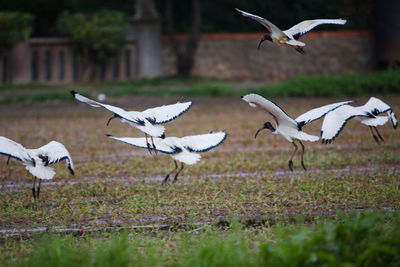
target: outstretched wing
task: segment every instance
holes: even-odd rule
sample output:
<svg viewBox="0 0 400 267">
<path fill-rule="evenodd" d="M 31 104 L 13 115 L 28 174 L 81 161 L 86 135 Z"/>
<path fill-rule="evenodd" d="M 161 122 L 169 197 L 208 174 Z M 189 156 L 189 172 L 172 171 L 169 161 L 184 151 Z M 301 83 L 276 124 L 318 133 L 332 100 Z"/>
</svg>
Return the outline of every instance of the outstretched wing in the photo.
<svg viewBox="0 0 400 267">
<path fill-rule="evenodd" d="M 391 111 L 391 107 L 387 104 L 381 100 L 377 98 L 373 97 L 371 97 L 363 106 L 365 110 L 371 113 L 375 116 L 385 112 Z"/>
<path fill-rule="evenodd" d="M 339 134 L 343 128 L 350 119 L 354 117 L 374 117 L 369 113 L 361 110 L 357 106 L 356 108 L 348 105 L 344 105 L 328 113 L 325 117 L 322 126 L 321 130 L 322 142 L 325 143 L 331 143 Z"/>
<path fill-rule="evenodd" d="M 398 124 L 397 119 L 395 115 L 392 111 L 391 109 L 389 112 L 388 110 L 388 114 L 392 124 L 393 128 L 395 128 L 396 129 Z"/>
<path fill-rule="evenodd" d="M 335 24 L 342 25 L 344 24 L 348 21 L 344 19 L 316 19 L 314 20 L 306 20 L 299 23 L 291 27 L 290 29 L 283 31 L 286 35 L 290 36 L 294 36 L 292 37 L 297 40 L 298 38 L 320 25 L 327 24 Z"/>
<path fill-rule="evenodd" d="M 107 134 L 106 136 L 110 138 L 127 144 L 141 148 L 143 148 L 147 149 L 148 147 L 147 148 L 146 138 L 141 138 L 121 137 L 116 137 Z M 181 149 L 178 148 L 173 146 L 168 146 L 164 140 L 169 138 L 162 139 L 160 138 L 153 138 L 154 144 L 156 148 L 157 151 L 168 154 L 173 154 L 181 152 Z M 151 142 L 149 138 L 148 140 Z"/>
<path fill-rule="evenodd" d="M 248 94 L 242 97 L 243 100 L 249 103 L 250 106 L 254 107 L 258 107 L 262 109 L 272 116 L 274 119 L 277 125 L 281 125 L 285 124 L 295 128 L 299 128 L 297 122 L 290 117 L 277 105 L 271 101 L 257 94 Z"/>
<path fill-rule="evenodd" d="M 266 27 L 269 32 L 272 33 L 273 31 L 279 33 L 277 32 L 282 32 L 279 28 L 272 23 L 266 19 L 261 17 L 241 10 L 237 8 L 236 7 L 236 11 L 240 12 L 243 16 L 247 17 L 256 21 L 263 25 L 265 27 Z"/>
<path fill-rule="evenodd" d="M 371 97 L 364 106 L 365 110 L 376 116 L 382 113 L 387 112 L 387 114 L 392 124 L 393 128 L 397 128 L 397 120 L 390 106 L 381 100 L 377 98 L 373 97 Z"/>
<path fill-rule="evenodd" d="M 192 102 L 191 101 L 189 102 L 179 103 L 169 105 L 165 105 L 158 107 L 147 109 L 142 112 L 143 117 L 145 117 L 150 123 L 155 124 L 160 124 L 168 122 L 174 120 L 185 112 L 192 106 Z"/>
<path fill-rule="evenodd" d="M 121 108 L 106 104 L 101 103 L 90 99 L 83 96 L 72 90 L 71 89 L 71 94 L 79 101 L 86 103 L 94 107 L 102 107 L 108 110 L 116 115 L 117 117 L 125 119 L 125 120 L 135 124 L 143 125 L 145 122 L 140 118 L 133 116 L 133 113 L 139 113 L 137 112 L 128 112 Z"/>
<path fill-rule="evenodd" d="M 67 161 L 67 165 L 69 170 L 70 170 L 71 174 L 74 174 L 74 168 L 72 159 L 68 151 L 63 144 L 60 143 L 56 141 L 51 141 L 51 142 L 37 149 L 34 149 L 38 154 L 42 156 L 47 157 L 47 164 L 52 164 L 65 160 Z"/>
<path fill-rule="evenodd" d="M 228 134 L 224 131 L 220 131 L 222 132 L 211 132 L 207 134 L 197 135 L 191 136 L 187 136 L 180 138 L 180 143 L 187 149 L 191 152 L 205 152 L 219 145 L 226 139 L 227 135 Z"/>
<path fill-rule="evenodd" d="M 35 166 L 35 162 L 34 160 L 29 154 L 27 149 L 25 148 L 20 144 L 15 142 L 14 141 L 2 136 L 0 136 L 0 154 L 2 154 L 13 158 L 24 162 L 25 161 L 31 161 Z"/>
<path fill-rule="evenodd" d="M 323 117 L 330 112 L 344 105 L 350 104 L 351 103 L 355 101 L 346 101 L 344 102 L 340 102 L 323 106 L 321 107 L 312 109 L 296 118 L 295 120 L 299 125 L 300 128 L 308 123 L 312 122 L 319 119 Z"/>
</svg>

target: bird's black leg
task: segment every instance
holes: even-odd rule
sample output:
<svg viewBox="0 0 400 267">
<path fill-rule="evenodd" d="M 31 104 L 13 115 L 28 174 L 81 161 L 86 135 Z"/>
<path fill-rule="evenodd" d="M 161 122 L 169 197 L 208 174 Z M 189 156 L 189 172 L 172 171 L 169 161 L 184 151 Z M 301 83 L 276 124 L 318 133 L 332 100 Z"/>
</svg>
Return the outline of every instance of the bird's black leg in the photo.
<svg viewBox="0 0 400 267">
<path fill-rule="evenodd" d="M 8 159 L 6 165 L 8 165 L 10 160 L 10 156 L 8 156 Z"/>
<path fill-rule="evenodd" d="M 295 50 L 300 53 L 302 54 L 306 54 L 306 53 L 302 47 L 296 47 L 296 49 Z"/>
<path fill-rule="evenodd" d="M 145 134 L 146 142 L 147 147 L 150 154 L 151 155 L 152 155 L 151 151 L 151 147 L 149 142 L 148 141 L 148 136 L 149 135 Z"/>
<path fill-rule="evenodd" d="M 35 188 L 36 180 L 38 178 L 35 177 L 32 189 L 32 192 L 34 200 L 36 200 L 36 192 Z"/>
<path fill-rule="evenodd" d="M 154 150 L 156 155 L 157 155 L 157 152 L 156 147 L 154 143 L 153 136 L 151 136 L 152 146 Z"/>
<path fill-rule="evenodd" d="M 292 160 L 294 156 L 297 151 L 298 148 L 294 141 L 292 143 L 295 148 L 295 149 L 292 154 L 288 162 L 289 169 L 292 171 L 293 171 L 293 164 Z"/>
<path fill-rule="evenodd" d="M 39 185 L 37 191 L 37 198 L 39 201 L 40 187 L 42 179 L 39 179 Z"/>
<path fill-rule="evenodd" d="M 181 164 L 181 168 L 179 170 L 176 174 L 174 178 L 173 183 L 175 183 L 179 174 L 183 169 L 184 168 L 184 164 L 182 162 Z"/>
<path fill-rule="evenodd" d="M 373 130 L 372 126 L 369 126 L 370 129 L 374 139 L 378 145 L 379 144 L 381 143 L 379 141 L 378 138 L 373 131 Z"/>
<path fill-rule="evenodd" d="M 383 143 L 384 141 L 384 140 L 382 136 L 380 134 L 377 128 L 375 126 L 372 128 L 374 128 L 378 136 L 381 140 Z"/>
<path fill-rule="evenodd" d="M 299 139 L 298 141 L 300 144 L 302 148 L 301 160 L 301 164 L 304 170 L 307 171 L 307 170 L 304 164 L 304 156 L 305 148 L 303 144 Z"/>
<path fill-rule="evenodd" d="M 177 160 L 174 160 L 175 166 L 175 168 L 167 174 L 163 181 L 161 185 L 164 185 L 167 181 L 169 178 L 170 174 L 174 172 L 178 167 L 178 165 L 176 161 Z"/>
</svg>

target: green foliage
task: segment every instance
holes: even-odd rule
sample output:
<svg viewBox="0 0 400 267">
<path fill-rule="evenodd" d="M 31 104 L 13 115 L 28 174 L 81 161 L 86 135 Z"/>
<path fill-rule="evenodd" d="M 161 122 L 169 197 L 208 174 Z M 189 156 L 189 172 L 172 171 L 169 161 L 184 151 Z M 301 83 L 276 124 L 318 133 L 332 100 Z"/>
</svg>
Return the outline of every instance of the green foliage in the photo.
<svg viewBox="0 0 400 267">
<path fill-rule="evenodd" d="M 400 94 L 400 71 L 394 70 L 389 71 L 366 74 L 320 76 L 301 76 L 276 85 L 267 85 L 257 88 L 252 89 L 244 88 L 234 89 L 229 83 L 208 78 L 183 78 L 174 76 L 140 80 L 127 82 L 105 82 L 101 84 L 84 84 L 79 86 L 87 96 L 91 96 L 90 92 L 94 88 L 97 94 L 100 87 L 107 88 L 107 90 L 100 90 L 108 95 L 116 97 L 126 95 L 161 96 L 213 96 L 236 97 L 249 93 L 257 93 L 267 97 L 283 97 L 294 96 L 319 97 L 330 96 L 341 97 L 360 96 L 364 95 L 369 96 L 375 95 Z M 50 87 L 45 85 L 41 86 L 37 84 L 28 85 L 0 86 L 0 92 L 16 92 L 21 89 L 32 88 L 35 92 L 32 91 L 27 94 L 20 93 L 14 94 L 9 93 L 0 98 L 0 103 L 23 102 L 35 102 L 54 99 L 61 100 L 71 100 L 67 91 L 63 92 L 59 90 L 65 90 L 64 86 L 50 92 Z M 76 89 L 75 85 L 70 89 Z M 48 92 L 43 92 L 45 88 Z"/>
<path fill-rule="evenodd" d="M 6 104 L 4 103 L 31 102 L 44 102 L 54 100 L 64 100 L 66 101 L 74 99 L 72 97 L 71 99 L 71 94 L 67 90 L 65 91 L 57 91 L 39 92 L 32 94 L 19 94 L 3 96 L 0 96 L 0 103 Z M 88 92 L 84 90 L 80 90 L 80 93 L 88 96 L 89 94 Z"/>
<path fill-rule="evenodd" d="M 267 86 L 260 88 L 257 92 L 266 96 L 349 96 L 362 95 L 379 94 L 400 93 L 400 72 L 396 70 L 391 71 L 381 72 L 368 74 L 348 75 L 322 76 L 316 77 L 304 76 L 300 76 L 296 78 L 280 84 L 272 86 Z"/>
<path fill-rule="evenodd" d="M 272 266 L 302 266 L 315 265 L 319 266 L 324 265 L 332 266 L 343 265 L 368 266 L 396 266 L 400 264 L 400 254 L 398 254 L 400 247 L 400 218 L 397 214 L 391 224 L 385 224 L 385 220 L 388 215 L 371 213 L 369 214 L 358 214 L 353 219 L 346 216 L 342 216 L 342 222 L 338 224 L 336 223 L 329 223 L 321 227 L 317 227 L 317 230 L 305 228 L 291 235 L 284 232 L 281 233 L 279 240 L 276 244 L 265 243 L 261 245 L 260 255 L 263 265 Z"/>
<path fill-rule="evenodd" d="M 32 29 L 33 16 L 31 14 L 19 12 L 13 12 L 1 11 L 0 14 L 0 57 L 4 55 L 8 51 L 17 43 L 21 41 L 31 33 Z"/>
<path fill-rule="evenodd" d="M 27 257 L 16 257 L 9 259 L 4 266 L 134 266 L 272 266 L 339 266 L 398 266 L 400 262 L 400 214 L 376 213 L 366 213 L 353 216 L 342 215 L 334 221 L 310 226 L 304 225 L 299 227 L 295 225 L 277 226 L 272 229 L 275 234 L 274 241 L 262 240 L 266 232 L 259 231 L 260 238 L 255 237 L 251 229 L 243 229 L 240 224 L 234 222 L 232 227 L 226 231 L 213 227 L 206 227 L 202 233 L 176 233 L 145 235 L 136 233 L 129 235 L 125 233 L 119 234 L 115 233 L 113 237 L 105 239 L 91 238 L 86 239 L 57 236 L 49 238 L 47 234 L 29 244 L 34 248 Z M 172 243 L 174 250 L 168 249 Z M 170 235 L 167 239 L 164 235 Z M 25 246 L 21 244 L 20 248 Z"/>
<path fill-rule="evenodd" d="M 89 62 L 96 65 L 108 63 L 111 59 L 115 57 L 120 50 L 124 46 L 126 35 L 126 30 L 128 25 L 123 12 L 103 10 L 102 11 L 88 15 L 89 14 L 78 13 L 70 14 L 69 12 L 65 12 L 60 15 L 58 22 L 58 28 L 63 32 L 69 35 L 73 43 L 81 58 L 85 62 Z"/>
<path fill-rule="evenodd" d="M 259 88 L 251 89 L 246 88 L 234 89 L 230 85 L 225 82 L 208 79 L 176 79 L 166 78 L 162 79 L 158 78 L 155 82 L 148 80 L 129 82 L 118 85 L 109 85 L 108 88 L 115 88 L 108 93 L 115 95 L 131 94 L 144 95 L 167 95 L 178 96 L 182 95 L 189 96 L 240 96 L 244 94 L 252 92 L 260 94 L 267 97 L 288 96 L 347 96 L 368 95 L 375 94 L 379 95 L 400 93 L 400 71 L 394 70 L 389 71 L 365 74 L 318 76 L 301 76 L 276 85 L 266 85 Z"/>
</svg>

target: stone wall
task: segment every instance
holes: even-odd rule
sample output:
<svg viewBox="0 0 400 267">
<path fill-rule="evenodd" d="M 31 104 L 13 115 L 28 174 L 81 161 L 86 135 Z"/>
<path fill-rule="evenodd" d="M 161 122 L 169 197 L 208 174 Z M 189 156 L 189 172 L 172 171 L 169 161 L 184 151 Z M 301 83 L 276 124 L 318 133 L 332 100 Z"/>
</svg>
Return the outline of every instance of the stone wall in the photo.
<svg viewBox="0 0 400 267">
<path fill-rule="evenodd" d="M 257 51 L 257 46 L 264 33 L 234 34 L 203 34 L 197 50 L 193 75 L 213 77 L 230 80 L 260 80 L 274 83 L 303 74 L 310 75 L 315 75 L 337 73 L 359 73 L 371 71 L 375 68 L 374 47 L 374 38 L 372 33 L 365 31 L 341 31 L 337 32 L 311 32 L 300 39 L 306 44 L 305 49 L 307 54 L 303 55 L 290 48 L 281 46 L 265 41 Z M 162 37 L 162 66 L 164 75 L 170 75 L 175 74 L 175 56 L 166 36 Z M 185 40 L 186 36 L 178 36 L 181 41 Z"/>
<path fill-rule="evenodd" d="M 49 38 L 32 38 L 16 45 L 10 54 L 0 59 L 0 84 L 12 83 L 17 84 L 29 83 L 33 82 L 36 83 L 59 84 L 70 83 L 80 81 L 82 77 L 87 76 L 91 74 L 90 69 L 79 61 L 77 54 L 73 52 L 73 47 L 69 39 L 65 38 Z M 136 57 L 137 53 L 136 39 L 127 38 L 125 45 L 117 58 L 105 66 L 101 66 L 94 79 L 104 81 L 124 81 L 137 79 Z"/>
</svg>

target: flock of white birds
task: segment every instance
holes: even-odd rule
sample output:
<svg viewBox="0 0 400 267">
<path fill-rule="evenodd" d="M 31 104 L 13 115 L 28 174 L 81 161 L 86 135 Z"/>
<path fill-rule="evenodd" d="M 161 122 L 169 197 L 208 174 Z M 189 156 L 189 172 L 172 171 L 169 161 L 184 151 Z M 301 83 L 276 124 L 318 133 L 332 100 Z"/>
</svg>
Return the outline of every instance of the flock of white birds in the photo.
<svg viewBox="0 0 400 267">
<path fill-rule="evenodd" d="M 275 127 L 269 122 L 265 122 L 261 128 L 256 131 L 255 138 L 262 129 L 269 129 L 272 133 L 281 135 L 294 146 L 294 150 L 289 159 L 288 163 L 289 169 L 293 171 L 293 158 L 298 149 L 296 140 L 301 147 L 301 166 L 306 170 L 304 163 L 304 145 L 301 141 L 309 141 L 314 142 L 321 139 L 317 136 L 311 135 L 302 131 L 303 126 L 324 117 L 321 130 L 322 143 L 331 143 L 340 133 L 349 119 L 354 118 L 370 128 L 373 138 L 378 144 L 385 141 L 376 127 L 385 124 L 389 119 L 393 127 L 397 128 L 397 120 L 390 106 L 375 97 L 371 97 L 367 103 L 362 106 L 355 107 L 350 105 L 353 101 L 339 102 L 312 109 L 293 120 L 275 103 L 257 94 L 249 94 L 241 97 L 252 107 L 258 107 L 265 111 L 272 117 Z M 198 153 L 205 152 L 218 146 L 226 139 L 227 135 L 226 131 L 210 132 L 205 134 L 181 137 L 166 137 L 163 124 L 178 118 L 192 106 L 192 102 L 176 103 L 147 109 L 141 112 L 137 111 L 126 111 L 121 108 L 99 102 L 85 97 L 74 91 L 70 91 L 76 100 L 83 102 L 91 106 L 104 108 L 113 114 L 107 122 L 107 126 L 112 119 L 116 118 L 143 132 L 146 137 L 139 138 L 106 136 L 110 138 L 136 147 L 148 149 L 150 154 L 159 152 L 168 154 L 173 158 L 175 166 L 165 177 L 162 184 L 168 181 L 169 177 L 175 172 L 173 182 L 176 181 L 185 164 L 192 165 L 199 161 L 201 157 Z M 71 173 L 74 174 L 73 161 L 68 151 L 63 144 L 53 141 L 37 149 L 28 149 L 10 139 L 0 136 L 0 154 L 8 156 L 7 165 L 11 158 L 19 160 L 34 177 L 32 193 L 34 199 L 39 199 L 41 181 L 52 179 L 56 173 L 49 165 L 65 160 Z M 236 9 L 244 16 L 256 20 L 266 28 L 267 32 L 259 43 L 258 49 L 263 41 L 268 40 L 274 43 L 295 48 L 298 52 L 305 54 L 303 48 L 305 44 L 296 40 L 300 37 L 321 24 L 345 24 L 347 20 L 339 19 L 328 19 L 306 20 L 283 32 L 276 26 L 264 18 Z M 36 179 L 39 179 L 39 184 L 36 188 Z M 182 164 L 179 168 L 178 161 Z"/>
</svg>

